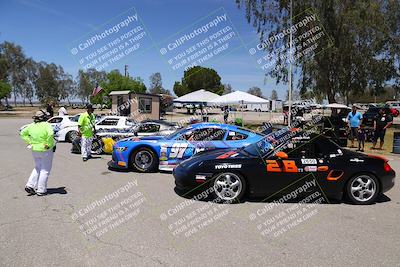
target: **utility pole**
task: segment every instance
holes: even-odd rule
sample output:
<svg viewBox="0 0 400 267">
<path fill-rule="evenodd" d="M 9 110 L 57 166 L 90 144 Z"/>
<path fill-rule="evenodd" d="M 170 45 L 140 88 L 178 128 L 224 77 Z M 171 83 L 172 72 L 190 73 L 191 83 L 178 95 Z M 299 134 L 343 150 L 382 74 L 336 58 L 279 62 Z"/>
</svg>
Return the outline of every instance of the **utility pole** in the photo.
<svg viewBox="0 0 400 267">
<path fill-rule="evenodd" d="M 126 65 L 124 66 L 125 70 L 125 77 L 129 77 L 128 69 L 128 65 Z"/>
<path fill-rule="evenodd" d="M 291 115 L 292 95 L 292 35 L 293 35 L 291 30 L 290 33 L 290 40 L 289 59 L 289 77 L 288 82 L 289 80 L 288 97 L 288 106 L 289 104 L 288 111 L 288 126 L 290 129 L 291 123 Z M 293 7 L 292 4 L 292 0 L 290 0 L 290 30 L 292 27 L 292 23 L 293 23 L 292 19 L 293 17 L 292 11 Z"/>
</svg>

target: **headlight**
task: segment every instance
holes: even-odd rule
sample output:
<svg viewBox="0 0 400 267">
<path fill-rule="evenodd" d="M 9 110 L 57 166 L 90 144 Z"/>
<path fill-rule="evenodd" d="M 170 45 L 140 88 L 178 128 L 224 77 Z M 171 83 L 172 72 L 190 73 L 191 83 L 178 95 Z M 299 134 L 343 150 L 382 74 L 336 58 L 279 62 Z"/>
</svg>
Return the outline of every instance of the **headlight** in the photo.
<svg viewBox="0 0 400 267">
<path fill-rule="evenodd" d="M 115 150 L 118 152 L 123 152 L 127 150 L 127 147 L 115 147 Z"/>
</svg>

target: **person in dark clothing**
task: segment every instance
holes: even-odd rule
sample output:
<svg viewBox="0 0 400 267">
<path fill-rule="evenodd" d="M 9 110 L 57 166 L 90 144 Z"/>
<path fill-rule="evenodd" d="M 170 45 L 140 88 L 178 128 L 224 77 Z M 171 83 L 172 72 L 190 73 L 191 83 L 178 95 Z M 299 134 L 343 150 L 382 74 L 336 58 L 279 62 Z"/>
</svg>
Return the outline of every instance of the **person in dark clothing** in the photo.
<svg viewBox="0 0 400 267">
<path fill-rule="evenodd" d="M 54 104 L 50 102 L 47 106 L 46 110 L 49 115 L 50 118 L 54 116 L 53 105 Z"/>
<path fill-rule="evenodd" d="M 366 132 L 363 124 L 361 124 L 357 131 L 358 133 L 357 139 L 358 141 L 358 151 L 364 152 L 364 148 L 366 137 Z"/>
<path fill-rule="evenodd" d="M 375 149 L 376 144 L 379 138 L 380 140 L 380 146 L 379 148 L 381 151 L 384 143 L 384 138 L 386 130 L 389 127 L 393 124 L 393 120 L 391 116 L 385 113 L 385 109 L 381 108 L 378 115 L 375 117 L 374 122 L 374 140 L 373 144 L 372 149 Z"/>
<path fill-rule="evenodd" d="M 228 123 L 229 113 L 229 108 L 230 107 L 226 106 L 225 105 L 223 113 L 224 115 L 224 123 L 226 124 Z"/>
</svg>

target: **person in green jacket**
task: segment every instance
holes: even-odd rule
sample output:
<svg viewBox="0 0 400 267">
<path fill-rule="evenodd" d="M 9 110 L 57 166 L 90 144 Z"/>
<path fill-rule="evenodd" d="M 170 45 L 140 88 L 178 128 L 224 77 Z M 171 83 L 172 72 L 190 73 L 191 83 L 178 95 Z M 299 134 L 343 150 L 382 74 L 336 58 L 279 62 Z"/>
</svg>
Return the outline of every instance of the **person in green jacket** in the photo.
<svg viewBox="0 0 400 267">
<path fill-rule="evenodd" d="M 53 150 L 55 146 L 54 136 L 54 132 L 51 124 L 47 122 L 47 114 L 43 111 L 38 111 L 33 117 L 34 121 L 21 131 L 20 135 L 23 140 L 27 143 L 29 148 L 31 149 L 35 164 L 34 170 L 33 169 L 26 185 L 25 190 L 29 195 L 35 195 L 42 196 L 46 194 L 48 177 L 51 171 L 54 152 Z"/>
<path fill-rule="evenodd" d="M 83 161 L 87 161 L 91 156 L 91 148 L 94 134 L 95 130 L 95 117 L 93 113 L 95 111 L 94 110 L 91 104 L 87 105 L 87 112 L 81 114 L 78 120 L 78 124 L 79 134 L 81 137 L 81 153 L 83 160 Z"/>
</svg>

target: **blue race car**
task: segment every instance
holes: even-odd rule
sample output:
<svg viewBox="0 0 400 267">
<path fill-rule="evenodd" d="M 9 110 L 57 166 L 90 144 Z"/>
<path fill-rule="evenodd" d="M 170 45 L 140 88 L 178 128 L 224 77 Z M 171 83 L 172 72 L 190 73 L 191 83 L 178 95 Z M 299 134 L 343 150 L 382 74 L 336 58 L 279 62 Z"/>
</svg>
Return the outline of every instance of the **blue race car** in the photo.
<svg viewBox="0 0 400 267">
<path fill-rule="evenodd" d="M 132 169 L 141 172 L 150 172 L 158 170 L 167 171 L 172 171 L 174 167 L 182 161 L 191 157 L 195 154 L 201 151 L 206 151 L 215 149 L 240 148 L 259 141 L 263 138 L 263 135 L 244 128 L 231 125 L 212 123 L 201 123 L 191 125 L 168 136 L 134 137 L 118 141 L 113 147 L 112 160 L 108 162 L 109 169 L 116 169 L 123 170 Z"/>
</svg>

